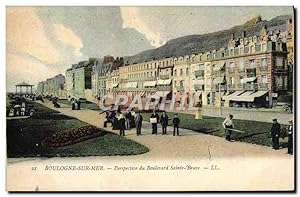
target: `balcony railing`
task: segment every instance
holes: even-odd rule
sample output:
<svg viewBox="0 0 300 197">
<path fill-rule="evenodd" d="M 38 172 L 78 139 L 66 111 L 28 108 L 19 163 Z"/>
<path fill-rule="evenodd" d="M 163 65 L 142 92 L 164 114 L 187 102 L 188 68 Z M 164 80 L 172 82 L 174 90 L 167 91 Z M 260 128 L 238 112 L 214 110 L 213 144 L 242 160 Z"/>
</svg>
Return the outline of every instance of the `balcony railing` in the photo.
<svg viewBox="0 0 300 197">
<path fill-rule="evenodd" d="M 223 91 L 227 90 L 227 86 L 224 84 L 222 85 L 218 86 L 220 85 L 215 85 L 213 86 L 213 90 L 217 92 L 220 90 Z"/>
<path fill-rule="evenodd" d="M 248 83 L 244 84 L 243 85 L 243 89 L 246 90 L 253 90 L 253 91 L 258 89 L 258 84 L 256 83 L 252 84 Z"/>
<path fill-rule="evenodd" d="M 134 78 L 124 79 L 120 79 L 120 82 L 124 82 L 139 81 L 148 81 L 157 80 L 157 77 L 142 77 L 138 78 Z"/>
<path fill-rule="evenodd" d="M 204 85 L 200 84 L 195 84 L 194 87 L 195 90 L 204 90 Z"/>
<path fill-rule="evenodd" d="M 172 91 L 172 86 L 157 86 L 157 90 L 160 91 Z"/>
<path fill-rule="evenodd" d="M 180 92 L 184 91 L 184 86 L 178 86 L 176 87 L 177 91 L 181 91 Z"/>
<path fill-rule="evenodd" d="M 261 70 L 259 71 L 267 71 L 268 69 L 268 67 L 266 66 L 262 66 L 258 68 Z"/>
<path fill-rule="evenodd" d="M 239 68 L 238 71 L 240 73 L 244 73 L 245 72 L 245 68 Z"/>
<path fill-rule="evenodd" d="M 169 79 L 171 77 L 168 75 L 160 75 L 159 78 L 163 80 Z"/>
<path fill-rule="evenodd" d="M 194 70 L 194 75 L 197 77 L 204 77 L 204 70 L 196 70 L 195 72 Z"/>
<path fill-rule="evenodd" d="M 259 83 L 259 88 L 262 89 L 268 89 L 268 83 Z"/>
</svg>

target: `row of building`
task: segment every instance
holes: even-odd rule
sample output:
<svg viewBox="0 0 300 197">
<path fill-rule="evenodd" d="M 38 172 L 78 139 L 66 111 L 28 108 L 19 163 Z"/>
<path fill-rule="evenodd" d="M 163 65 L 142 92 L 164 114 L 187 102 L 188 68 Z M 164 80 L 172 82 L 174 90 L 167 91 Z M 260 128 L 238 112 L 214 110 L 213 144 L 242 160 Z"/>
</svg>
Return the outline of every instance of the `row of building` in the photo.
<svg viewBox="0 0 300 197">
<path fill-rule="evenodd" d="M 160 59 L 152 59 L 148 61 L 139 63 L 131 63 L 125 62 L 124 58 L 115 58 L 111 56 L 106 56 L 101 59 L 91 58 L 87 61 L 79 62 L 66 71 L 65 78 L 61 75 L 55 77 L 39 83 L 38 88 L 38 93 L 56 96 L 63 98 L 85 98 L 90 101 L 97 103 L 103 95 L 111 95 L 115 97 L 120 94 L 127 95 L 130 101 L 134 96 L 139 95 L 143 98 L 149 95 L 155 95 L 161 97 L 166 96 L 170 99 L 173 97 L 177 98 L 181 95 L 193 96 L 195 103 L 200 103 L 204 106 L 232 106 L 239 105 L 243 106 L 254 105 L 260 107 L 270 107 L 274 105 L 279 95 L 286 95 L 288 91 L 292 91 L 293 86 L 294 40 L 293 24 L 290 19 L 285 26 L 278 29 L 268 29 L 264 26 L 260 31 L 259 35 L 247 37 L 245 31 L 241 37 L 237 38 L 232 34 L 227 47 L 205 52 L 189 54 L 183 56 L 173 57 L 167 57 Z"/>
</svg>

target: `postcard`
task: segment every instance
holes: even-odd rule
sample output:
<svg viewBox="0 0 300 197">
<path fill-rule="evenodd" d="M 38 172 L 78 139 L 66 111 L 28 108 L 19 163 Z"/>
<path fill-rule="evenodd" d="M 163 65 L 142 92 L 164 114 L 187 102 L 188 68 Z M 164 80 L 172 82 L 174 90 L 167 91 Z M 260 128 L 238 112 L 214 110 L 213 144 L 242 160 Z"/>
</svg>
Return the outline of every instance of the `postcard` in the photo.
<svg viewBox="0 0 300 197">
<path fill-rule="evenodd" d="M 10 192 L 29 191 L 65 191 L 130 192 L 173 192 L 266 191 L 276 191 L 295 192 L 295 141 L 294 137 L 295 93 L 294 85 L 295 77 L 294 57 L 295 35 L 294 6 L 238 7 L 164 6 L 123 7 L 79 6 L 6 6 L 6 145 L 7 149 L 6 178 L 6 190 Z"/>
</svg>

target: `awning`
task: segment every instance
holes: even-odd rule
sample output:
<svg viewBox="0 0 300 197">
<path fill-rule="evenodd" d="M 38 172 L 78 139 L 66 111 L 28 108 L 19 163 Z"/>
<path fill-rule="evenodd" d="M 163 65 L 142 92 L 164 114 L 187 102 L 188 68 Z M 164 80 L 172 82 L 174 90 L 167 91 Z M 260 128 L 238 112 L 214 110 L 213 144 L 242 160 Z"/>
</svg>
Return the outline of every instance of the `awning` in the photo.
<svg viewBox="0 0 300 197">
<path fill-rule="evenodd" d="M 142 84 L 144 84 L 144 87 L 155 87 L 157 83 L 157 81 L 146 81 Z"/>
<path fill-rule="evenodd" d="M 137 88 L 138 83 L 136 82 L 132 82 L 131 85 L 132 88 Z"/>
<path fill-rule="evenodd" d="M 168 95 L 170 92 L 171 91 L 157 91 L 154 95 L 159 97 L 163 97 Z"/>
<path fill-rule="evenodd" d="M 167 79 L 165 80 L 159 80 L 157 81 L 157 85 L 169 85 L 171 83 L 172 79 Z"/>
<path fill-rule="evenodd" d="M 164 80 L 158 80 L 157 83 L 157 85 L 164 85 Z"/>
<path fill-rule="evenodd" d="M 220 71 L 223 67 L 224 69 L 225 63 L 226 62 L 221 62 L 223 63 L 216 64 L 213 68 L 214 71 Z"/>
<path fill-rule="evenodd" d="M 139 96 L 142 96 L 140 97 L 144 96 L 145 92 L 146 91 L 143 91 L 139 93 Z"/>
<path fill-rule="evenodd" d="M 119 85 L 118 82 L 117 84 L 113 84 L 112 87 L 115 88 Z"/>
<path fill-rule="evenodd" d="M 236 91 L 231 94 L 223 96 L 222 99 L 226 99 L 230 100 L 230 98 L 241 95 L 244 91 L 243 90 L 241 91 Z"/>
<path fill-rule="evenodd" d="M 165 80 L 164 81 L 164 85 L 170 85 L 170 84 L 172 80 L 173 79 L 167 79 Z"/>
<path fill-rule="evenodd" d="M 241 80 L 241 83 L 247 83 L 252 82 L 256 80 L 256 77 L 252 77 L 248 78 L 245 78 Z"/>
<path fill-rule="evenodd" d="M 247 97 L 247 101 L 252 102 L 254 102 L 254 99 L 257 98 L 258 98 L 266 94 L 267 93 L 269 92 L 267 91 L 258 91 L 254 93 Z"/>
<path fill-rule="evenodd" d="M 228 100 L 235 101 L 240 101 L 251 102 L 251 99 L 249 99 L 252 95 L 254 92 L 255 91 L 247 91 L 242 94 L 238 96 L 233 96 Z"/>
<path fill-rule="evenodd" d="M 214 82 L 214 84 L 224 83 L 225 82 L 224 78 L 224 74 L 219 77 L 216 77 L 213 82 Z"/>
</svg>

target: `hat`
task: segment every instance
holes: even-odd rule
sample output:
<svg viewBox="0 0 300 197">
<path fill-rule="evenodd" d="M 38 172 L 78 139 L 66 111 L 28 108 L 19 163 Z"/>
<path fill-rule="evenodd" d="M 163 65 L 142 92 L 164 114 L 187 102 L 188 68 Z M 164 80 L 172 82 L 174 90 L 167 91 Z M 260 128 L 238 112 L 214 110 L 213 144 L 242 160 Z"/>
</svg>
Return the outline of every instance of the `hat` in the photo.
<svg viewBox="0 0 300 197">
<path fill-rule="evenodd" d="M 277 119 L 273 119 L 273 121 L 277 121 Z"/>
</svg>

